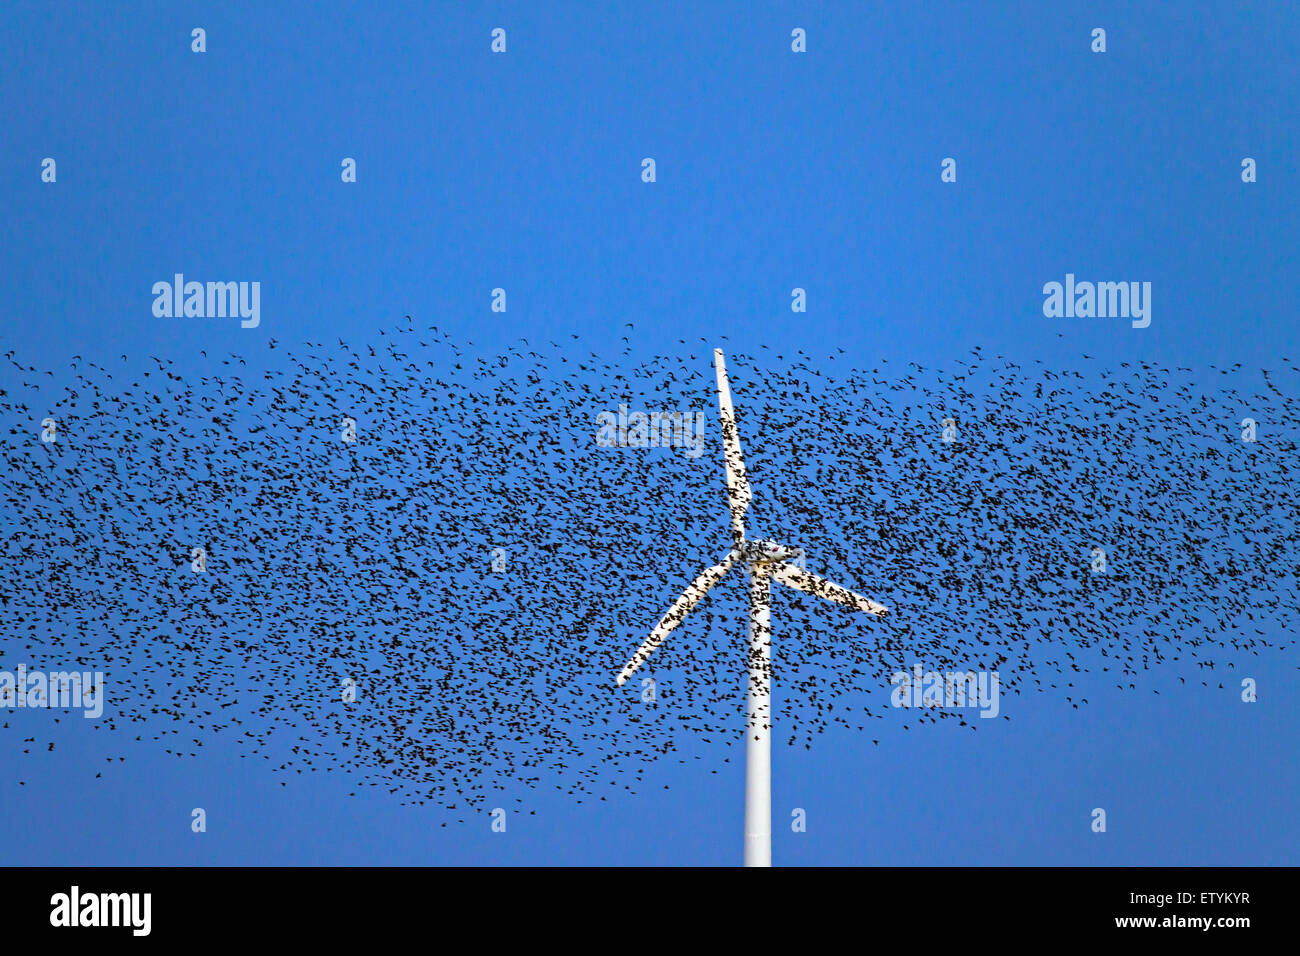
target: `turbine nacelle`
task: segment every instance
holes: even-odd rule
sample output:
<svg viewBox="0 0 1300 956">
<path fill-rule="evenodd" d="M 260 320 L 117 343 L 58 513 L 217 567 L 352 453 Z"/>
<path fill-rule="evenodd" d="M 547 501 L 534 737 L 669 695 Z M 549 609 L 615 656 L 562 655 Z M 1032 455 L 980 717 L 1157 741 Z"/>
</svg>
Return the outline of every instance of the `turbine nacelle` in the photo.
<svg viewBox="0 0 1300 956">
<path fill-rule="evenodd" d="M 743 541 L 734 551 L 739 560 L 751 565 L 758 564 L 772 564 L 798 560 L 804 556 L 803 548 L 784 545 L 771 540 L 756 540 L 754 541 Z"/>
</svg>

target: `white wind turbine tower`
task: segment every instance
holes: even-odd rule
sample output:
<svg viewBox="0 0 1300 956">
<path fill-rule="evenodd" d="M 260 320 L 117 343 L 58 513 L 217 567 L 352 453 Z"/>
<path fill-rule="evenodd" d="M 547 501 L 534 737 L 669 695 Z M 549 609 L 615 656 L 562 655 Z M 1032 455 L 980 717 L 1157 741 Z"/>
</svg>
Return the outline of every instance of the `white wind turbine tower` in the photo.
<svg viewBox="0 0 1300 956">
<path fill-rule="evenodd" d="M 734 540 L 733 547 L 721 563 L 702 572 L 667 611 L 648 638 L 616 678 L 621 686 L 666 637 L 722 578 L 738 563 L 747 566 L 750 577 L 749 679 L 748 688 L 744 865 L 749 866 L 771 866 L 770 732 L 771 728 L 770 661 L 771 639 L 770 614 L 770 580 L 774 578 L 788 586 L 873 615 L 883 615 L 888 608 L 789 563 L 801 556 L 802 550 L 768 541 L 748 541 L 745 537 L 744 516 L 752 500 L 739 441 L 723 353 L 718 348 L 714 352 L 723 440 L 725 469 Z"/>
</svg>

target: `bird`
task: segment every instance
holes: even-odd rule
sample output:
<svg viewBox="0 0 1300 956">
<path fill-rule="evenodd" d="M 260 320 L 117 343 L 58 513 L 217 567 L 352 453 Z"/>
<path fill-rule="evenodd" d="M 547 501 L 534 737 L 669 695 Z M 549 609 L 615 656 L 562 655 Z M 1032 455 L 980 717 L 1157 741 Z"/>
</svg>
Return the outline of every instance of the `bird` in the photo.
<svg viewBox="0 0 1300 956">
<path fill-rule="evenodd" d="M 29 655 L 29 669 L 103 671 L 108 704 L 90 724 L 110 766 L 142 746 L 185 761 L 222 739 L 278 777 L 338 773 L 399 803 L 438 806 L 458 821 L 491 808 L 498 794 L 552 789 L 575 801 L 662 788 L 661 762 L 730 764 L 744 718 L 719 684 L 746 671 L 744 582 L 727 581 L 692 616 L 692 640 L 666 644 L 644 672 L 654 686 L 608 686 L 643 622 L 674 598 L 672 582 L 702 565 L 726 525 L 721 469 L 698 466 L 722 457 L 707 369 L 713 343 L 676 341 L 674 353 L 642 359 L 623 335 L 486 349 L 437 326 L 416 334 L 410 315 L 377 342 L 279 343 L 180 375 L 175 356 L 157 356 L 155 374 L 114 376 L 92 360 L 64 373 L 7 358 L 28 389 L 0 390 L 5 514 L 6 574 L 0 580 L 6 647 Z M 775 342 L 729 353 L 741 432 L 765 436 L 747 452 L 755 523 L 803 547 L 827 578 L 864 581 L 893 611 L 869 629 L 850 611 L 782 591 L 771 664 L 783 688 L 783 745 L 805 751 L 835 727 L 880 747 L 943 720 L 979 729 L 959 707 L 894 707 L 896 673 L 916 660 L 935 673 L 1000 672 L 1002 694 L 1049 693 L 1067 710 L 1097 706 L 1098 692 L 1156 691 L 1155 672 L 1200 677 L 1204 694 L 1240 661 L 1293 648 L 1300 557 L 1294 437 L 1243 442 L 1238 408 L 1279 424 L 1300 418 L 1278 370 L 1168 368 L 1154 361 L 1064 370 L 975 349 L 947 364 L 861 367 L 840 347 L 819 356 Z M 57 443 L 24 426 L 37 406 L 60 423 Z M 29 745 L 24 761 L 54 750 Z M 230 373 L 265 369 L 247 382 Z"/>
</svg>

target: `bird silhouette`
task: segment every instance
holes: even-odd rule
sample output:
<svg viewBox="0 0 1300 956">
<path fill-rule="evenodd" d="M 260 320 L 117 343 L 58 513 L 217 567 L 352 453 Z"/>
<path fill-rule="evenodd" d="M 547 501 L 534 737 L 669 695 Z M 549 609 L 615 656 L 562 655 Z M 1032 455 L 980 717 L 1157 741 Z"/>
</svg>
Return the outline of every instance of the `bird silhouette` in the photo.
<svg viewBox="0 0 1300 956">
<path fill-rule="evenodd" d="M 381 345 L 267 342 L 261 354 L 202 359 L 203 374 L 180 375 L 169 357 L 117 378 L 80 356 L 70 371 L 44 376 L 5 353 L 25 387 L 2 390 L 5 574 L 0 579 L 6 647 L 27 654 L 30 667 L 104 671 L 107 702 L 95 730 L 190 760 L 213 738 L 229 738 L 276 774 L 341 773 L 401 801 L 479 810 L 503 788 L 553 788 L 576 801 L 639 788 L 659 760 L 698 761 L 702 747 L 738 743 L 745 719 L 734 692 L 747 669 L 745 582 L 724 580 L 625 689 L 610 679 L 729 530 L 708 345 L 640 359 L 627 344 L 607 359 L 581 343 L 512 346 L 496 356 L 409 317 Z M 1138 689 L 1158 665 L 1199 677 L 1207 693 L 1236 662 L 1285 646 L 1297 613 L 1296 444 L 1286 425 L 1299 420 L 1294 383 L 1278 389 L 1271 370 L 1257 383 L 1241 369 L 1169 369 L 1152 362 L 1064 372 L 974 350 L 944 367 L 858 368 L 844 348 L 822 359 L 761 346 L 762 358 L 730 351 L 738 423 L 754 493 L 750 525 L 807 551 L 810 569 L 857 585 L 893 609 L 879 622 L 790 590 L 779 592 L 770 676 L 783 686 L 781 730 L 788 746 L 807 748 L 834 726 L 880 743 L 885 721 L 909 730 L 945 719 L 977 729 L 958 708 L 891 708 L 891 677 L 919 662 L 932 672 L 999 671 L 1003 693 L 1053 692 L 1073 709 L 1090 705 L 1073 682 L 1100 673 L 1120 691 Z M 1240 408 L 1275 427 L 1266 438 L 1243 440 Z M 602 441 L 600 428 L 623 408 L 626 420 Z M 57 441 L 42 441 L 40 420 L 57 420 Z"/>
</svg>

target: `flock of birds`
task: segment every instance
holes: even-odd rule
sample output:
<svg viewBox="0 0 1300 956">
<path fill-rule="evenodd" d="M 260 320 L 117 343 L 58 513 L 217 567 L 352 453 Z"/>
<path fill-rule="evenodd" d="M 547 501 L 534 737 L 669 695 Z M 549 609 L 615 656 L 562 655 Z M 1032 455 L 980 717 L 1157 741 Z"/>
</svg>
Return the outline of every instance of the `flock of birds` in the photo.
<svg viewBox="0 0 1300 956">
<path fill-rule="evenodd" d="M 625 688 L 613 677 L 697 569 L 716 562 L 729 525 L 709 342 L 634 365 L 629 352 L 604 360 L 576 342 L 519 345 L 491 358 L 409 318 L 374 345 L 311 343 L 293 352 L 271 339 L 259 373 L 234 354 L 197 379 L 154 357 L 140 376 L 78 358 L 61 371 L 42 371 L 7 354 L 9 388 L 0 389 L 4 575 L 0 576 L 5 666 L 105 671 L 108 704 L 94 726 L 187 756 L 224 734 L 283 773 L 344 772 L 403 801 L 475 809 L 505 787 L 550 787 L 586 800 L 638 787 L 655 761 L 700 759 L 700 744 L 738 743 L 744 724 L 747 607 L 743 574 L 719 586 Z M 1237 394 L 1241 368 L 1210 369 L 1208 385 L 1194 385 L 1192 372 L 1139 361 L 1087 376 L 974 352 L 947 368 L 853 369 L 843 351 L 820 360 L 764 348 L 759 356 L 728 351 L 739 429 L 755 494 L 750 533 L 805 548 L 812 570 L 890 606 L 879 621 L 787 589 L 775 590 L 776 742 L 805 747 L 834 724 L 880 738 L 878 721 L 981 723 L 960 709 L 891 710 L 890 675 L 899 670 L 998 670 L 1003 692 L 1049 691 L 1079 707 L 1082 673 L 1134 690 L 1150 667 L 1173 662 L 1211 688 L 1294 624 L 1297 608 L 1296 443 L 1283 432 L 1300 411 L 1266 371 L 1259 394 Z M 673 448 L 603 447 L 597 417 L 620 406 L 705 414 L 704 454 Z M 1243 440 L 1243 417 L 1258 421 L 1258 441 Z M 41 440 L 44 419 L 56 420 L 57 441 Z"/>
</svg>

